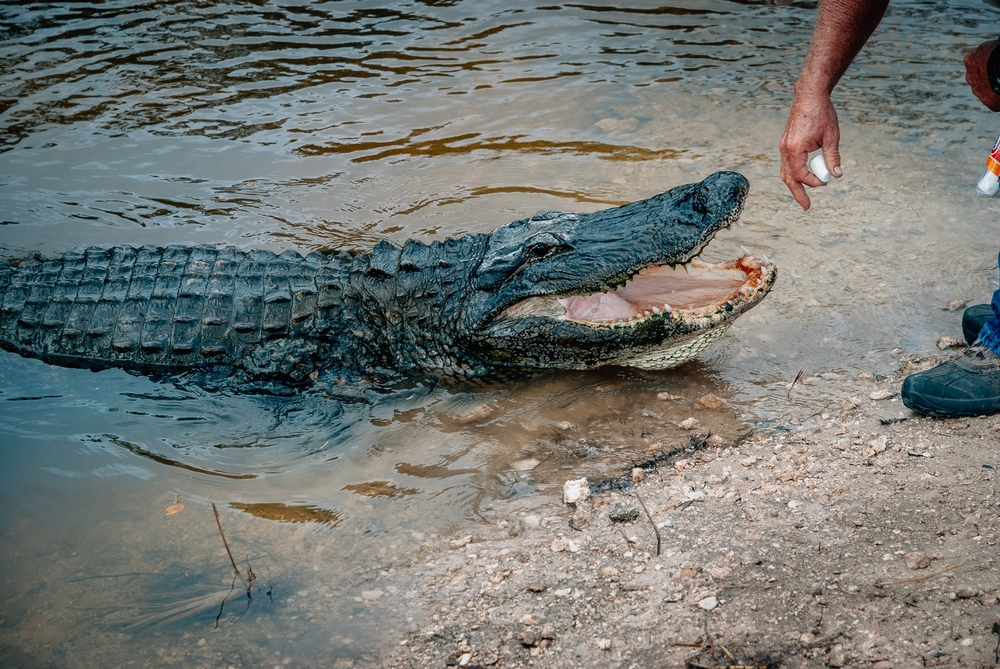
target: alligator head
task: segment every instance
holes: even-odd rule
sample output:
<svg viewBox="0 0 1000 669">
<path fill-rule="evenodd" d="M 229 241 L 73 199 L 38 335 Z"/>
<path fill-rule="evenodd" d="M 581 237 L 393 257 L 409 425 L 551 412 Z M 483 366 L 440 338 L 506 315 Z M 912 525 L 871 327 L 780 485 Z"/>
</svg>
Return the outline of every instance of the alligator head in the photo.
<svg viewBox="0 0 1000 669">
<path fill-rule="evenodd" d="M 562 214 L 547 212 L 498 228 L 488 236 L 482 260 L 472 276 L 461 319 L 469 325 L 466 335 L 478 358 L 493 366 L 581 369 L 611 364 L 659 369 L 679 365 L 708 347 L 743 313 L 761 301 L 776 280 L 776 267 L 747 253 L 729 262 L 708 264 L 697 257 L 718 231 L 738 221 L 749 187 L 747 179 L 733 172 L 719 172 L 699 183 L 680 186 L 660 195 L 624 206 L 589 214 Z"/>
</svg>

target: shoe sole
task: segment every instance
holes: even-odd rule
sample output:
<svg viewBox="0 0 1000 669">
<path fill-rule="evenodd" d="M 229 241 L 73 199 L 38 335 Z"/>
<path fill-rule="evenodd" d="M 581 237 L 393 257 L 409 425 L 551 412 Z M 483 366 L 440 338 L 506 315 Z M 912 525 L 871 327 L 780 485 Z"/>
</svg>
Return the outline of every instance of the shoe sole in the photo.
<svg viewBox="0 0 1000 669">
<path fill-rule="evenodd" d="M 1000 400 L 990 403 L 979 400 L 974 400 L 965 402 L 953 400 L 949 402 L 950 406 L 946 409 L 940 408 L 940 398 L 935 398 L 935 402 L 931 402 L 920 394 L 911 392 L 903 396 L 902 403 L 911 410 L 927 415 L 946 418 L 955 417 L 968 417 L 992 415 L 1000 412 Z"/>
</svg>

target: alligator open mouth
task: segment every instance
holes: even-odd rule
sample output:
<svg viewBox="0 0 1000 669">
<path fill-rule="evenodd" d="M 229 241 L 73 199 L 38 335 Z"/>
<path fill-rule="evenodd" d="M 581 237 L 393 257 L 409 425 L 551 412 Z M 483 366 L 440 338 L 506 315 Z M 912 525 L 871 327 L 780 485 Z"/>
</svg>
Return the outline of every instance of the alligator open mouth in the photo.
<svg viewBox="0 0 1000 669">
<path fill-rule="evenodd" d="M 531 297 L 507 308 L 500 319 L 514 319 L 535 316 L 555 318 L 593 327 L 633 327 L 651 319 L 690 319 L 713 316 L 722 312 L 732 313 L 734 317 L 760 301 L 769 290 L 776 277 L 776 267 L 764 256 L 758 258 L 744 247 L 742 256 L 729 262 L 709 263 L 696 256 L 683 265 L 651 265 L 639 271 L 617 289 L 589 294 L 562 296 L 552 295 Z"/>
<path fill-rule="evenodd" d="M 695 257 L 688 264 L 674 267 L 655 265 L 641 270 L 622 286 L 612 291 L 566 297 L 554 298 L 563 309 L 562 317 L 582 324 L 603 325 L 635 324 L 649 318 L 670 317 L 676 311 L 680 315 L 709 315 L 721 310 L 740 310 L 750 302 L 757 302 L 769 288 L 775 267 L 765 259 L 759 260 L 747 250 L 742 257 L 731 261 L 711 264 Z"/>
<path fill-rule="evenodd" d="M 595 342 L 617 340 L 622 346 L 622 353 L 599 364 L 614 364 L 652 369 L 663 369 L 679 365 L 705 350 L 731 326 L 738 316 L 759 303 L 770 290 L 776 279 L 777 269 L 765 256 L 758 257 L 743 247 L 743 254 L 734 260 L 709 263 L 696 256 L 683 265 L 650 265 L 640 270 L 615 290 L 587 294 L 535 296 L 522 301 L 506 309 L 498 320 L 510 323 L 539 318 L 562 324 L 562 332 L 567 338 L 578 337 L 582 341 Z M 590 332 L 595 339 L 586 337 L 582 331 Z M 577 335 L 568 334 L 576 327 Z"/>
</svg>

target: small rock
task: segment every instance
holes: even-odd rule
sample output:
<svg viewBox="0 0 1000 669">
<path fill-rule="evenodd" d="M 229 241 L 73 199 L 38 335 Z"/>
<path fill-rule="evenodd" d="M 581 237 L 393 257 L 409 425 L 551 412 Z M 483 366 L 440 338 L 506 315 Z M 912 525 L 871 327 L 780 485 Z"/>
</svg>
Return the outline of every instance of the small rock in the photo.
<svg viewBox="0 0 1000 669">
<path fill-rule="evenodd" d="M 681 396 L 671 394 L 667 392 L 659 392 L 656 396 L 658 400 L 663 401 L 679 401 L 683 399 Z"/>
<path fill-rule="evenodd" d="M 858 409 L 861 405 L 861 401 L 856 398 L 846 398 L 840 402 L 840 405 L 842 413 L 848 413 L 851 411 Z"/>
<path fill-rule="evenodd" d="M 721 448 L 727 444 L 726 438 L 716 434 L 710 434 L 706 442 L 709 447 L 714 448 Z"/>
<path fill-rule="evenodd" d="M 869 449 L 867 453 L 867 457 L 871 457 L 877 454 L 882 453 L 886 450 L 887 442 L 887 435 L 882 435 L 868 442 Z"/>
<path fill-rule="evenodd" d="M 508 527 L 508 532 L 509 536 L 514 537 L 520 536 L 525 530 L 525 526 L 524 522 L 520 519 L 515 519 L 511 521 Z"/>
<path fill-rule="evenodd" d="M 678 427 L 684 430 L 693 430 L 697 428 L 700 424 L 698 420 L 694 417 L 690 417 L 678 423 Z"/>
<path fill-rule="evenodd" d="M 904 554 L 904 559 L 908 568 L 912 570 L 919 570 L 928 568 L 930 564 L 930 560 L 927 555 L 922 552 L 916 551 Z"/>
<path fill-rule="evenodd" d="M 469 411 L 455 417 L 456 423 L 465 424 L 482 420 L 490 416 L 495 408 L 492 404 L 484 403 Z"/>
<path fill-rule="evenodd" d="M 511 469 L 518 471 L 529 471 L 535 468 L 540 462 L 539 460 L 532 458 L 528 458 L 511 463 Z"/>
<path fill-rule="evenodd" d="M 962 586 L 955 589 L 956 596 L 960 599 L 970 599 L 975 598 L 978 594 L 978 590 L 971 588 L 967 586 Z"/>
<path fill-rule="evenodd" d="M 575 504 L 580 501 L 587 499 L 590 495 L 589 481 L 585 478 L 574 480 L 569 480 L 565 482 L 563 490 L 564 504 Z"/>
<path fill-rule="evenodd" d="M 458 666 L 467 666 L 471 660 L 471 653 L 465 653 L 459 657 L 458 662 Z"/>
<path fill-rule="evenodd" d="M 541 523 L 541 519 L 536 515 L 530 514 L 523 517 L 523 522 L 526 527 L 535 528 L 539 527 Z"/>
<path fill-rule="evenodd" d="M 708 611 L 712 611 L 718 606 L 718 602 L 717 598 L 713 596 L 709 596 L 702 599 L 698 602 L 697 606 L 702 609 Z"/>
<path fill-rule="evenodd" d="M 872 392 L 868 397 L 872 400 L 879 401 L 888 399 L 894 396 L 896 392 L 892 390 L 887 388 L 883 388 Z"/>
<path fill-rule="evenodd" d="M 968 304 L 968 300 L 955 299 L 947 302 L 945 306 L 945 310 L 950 311 L 954 311 L 960 309 L 964 307 Z"/>
<path fill-rule="evenodd" d="M 635 505 L 627 503 L 623 501 L 616 501 L 611 504 L 608 511 L 608 516 L 611 521 L 620 523 L 629 522 L 633 522 L 639 518 L 639 508 Z"/>
<path fill-rule="evenodd" d="M 606 638 L 596 639 L 596 644 L 598 649 L 607 651 L 611 649 L 611 640 Z"/>
<path fill-rule="evenodd" d="M 897 666 L 895 663 L 889 660 L 881 660 L 876 662 L 872 665 L 872 669 L 892 669 Z"/>
<path fill-rule="evenodd" d="M 540 593 L 545 591 L 547 587 L 545 583 L 541 581 L 533 581 L 526 584 L 526 590 L 530 592 Z"/>
<path fill-rule="evenodd" d="M 715 580 L 722 580 L 730 576 L 732 570 L 728 567 L 713 567 L 709 569 L 710 576 Z"/>
<path fill-rule="evenodd" d="M 950 336 L 941 336 L 936 344 L 939 349 L 944 350 L 949 348 L 964 347 L 966 343 Z"/>
<path fill-rule="evenodd" d="M 812 634 L 807 632 L 800 635 L 799 640 L 800 646 L 807 647 L 815 640 L 815 636 Z"/>
<path fill-rule="evenodd" d="M 643 481 L 645 477 L 645 470 L 641 468 L 637 467 L 632 469 L 631 476 L 633 483 L 637 483 Z"/>
<path fill-rule="evenodd" d="M 563 537 L 561 537 L 554 540 L 551 545 L 551 550 L 554 552 L 562 552 L 566 550 L 569 546 L 570 540 Z"/>
<path fill-rule="evenodd" d="M 846 655 L 841 646 L 838 645 L 833 647 L 827 660 L 828 666 L 836 668 L 844 667 L 846 663 Z"/>
<path fill-rule="evenodd" d="M 362 599 L 369 601 L 373 601 L 378 599 L 382 597 L 384 591 L 377 589 L 362 591 L 361 594 Z"/>
<path fill-rule="evenodd" d="M 619 571 L 616 567 L 607 566 L 601 569 L 601 576 L 608 579 L 613 580 L 617 580 L 619 576 Z"/>
<path fill-rule="evenodd" d="M 460 548 L 470 543 L 472 543 L 473 539 L 472 535 L 469 535 L 450 541 L 450 546 L 453 548 Z"/>
<path fill-rule="evenodd" d="M 693 405 L 695 409 L 703 410 L 710 409 L 718 409 L 726 406 L 726 403 L 720 398 L 711 393 L 708 393 L 695 401 Z"/>
</svg>

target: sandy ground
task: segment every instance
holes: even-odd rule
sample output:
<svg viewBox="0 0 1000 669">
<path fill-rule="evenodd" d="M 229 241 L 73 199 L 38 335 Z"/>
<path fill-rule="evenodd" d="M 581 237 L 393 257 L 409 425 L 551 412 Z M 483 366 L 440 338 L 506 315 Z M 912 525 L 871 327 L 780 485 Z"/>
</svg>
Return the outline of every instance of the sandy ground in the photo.
<svg viewBox="0 0 1000 669">
<path fill-rule="evenodd" d="M 995 567 L 999 509 L 993 493 L 1000 461 L 1000 417 L 940 420 L 911 414 L 899 402 L 898 391 L 904 375 L 936 361 L 903 356 L 897 373 L 886 378 L 869 373 L 836 381 L 844 398 L 839 411 L 824 413 L 810 430 L 796 433 L 758 430 L 729 438 L 706 438 L 705 417 L 692 414 L 689 447 L 640 464 L 622 462 L 586 500 L 532 507 L 530 496 L 493 508 L 479 531 L 445 536 L 374 579 L 359 601 L 407 612 L 410 632 L 391 642 L 395 649 L 382 667 L 749 667 L 994 667 L 997 663 L 1000 574 Z M 729 407 L 702 397 L 701 407 L 724 414 Z"/>
</svg>

